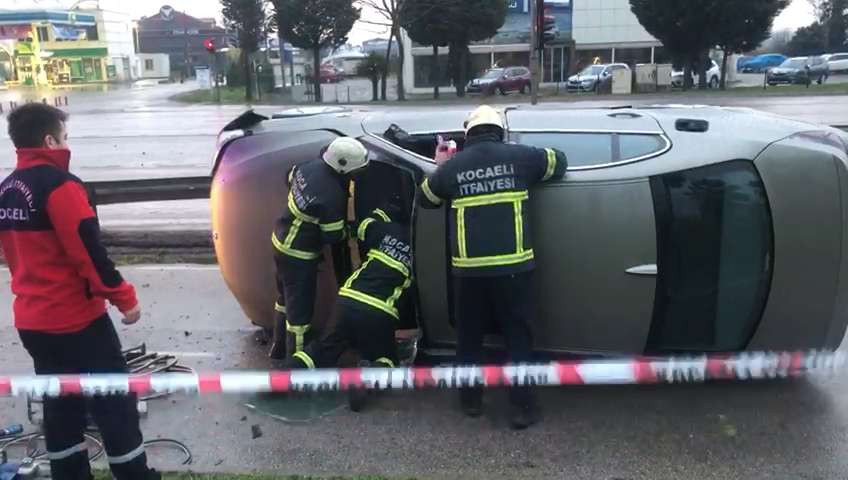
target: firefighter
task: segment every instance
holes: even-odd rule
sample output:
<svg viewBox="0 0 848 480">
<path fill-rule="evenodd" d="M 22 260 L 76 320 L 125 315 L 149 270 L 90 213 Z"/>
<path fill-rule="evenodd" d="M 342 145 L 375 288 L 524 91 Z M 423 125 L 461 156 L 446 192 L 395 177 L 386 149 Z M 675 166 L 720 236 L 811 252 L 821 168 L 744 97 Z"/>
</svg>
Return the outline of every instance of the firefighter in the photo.
<svg viewBox="0 0 848 480">
<path fill-rule="evenodd" d="M 463 150 L 442 164 L 421 185 L 421 201 L 424 208 L 437 208 L 447 202 L 450 209 L 450 230 L 452 250 L 452 268 L 456 293 L 458 347 L 457 356 L 460 363 L 479 365 L 482 359 L 482 347 L 488 313 L 496 320 L 503 332 L 511 363 L 526 363 L 532 360 L 532 339 L 528 318 L 533 310 L 532 274 L 535 264 L 529 212 L 529 189 L 537 183 L 560 179 L 564 176 L 567 166 L 565 155 L 560 151 L 504 143 L 504 127 L 499 113 L 489 106 L 481 106 L 471 114 L 465 124 L 466 140 Z M 540 411 L 533 392 L 527 387 L 511 388 L 510 424 L 515 429 L 526 428 L 540 420 Z M 482 413 L 482 389 L 461 389 L 460 398 L 463 411 L 470 416 L 477 417 Z"/>
<path fill-rule="evenodd" d="M 51 106 L 35 103 L 16 108 L 8 116 L 8 132 L 17 151 L 17 167 L 0 185 L 0 242 L 11 272 L 14 301 L 14 322 L 24 347 L 32 357 L 36 373 L 46 375 L 106 373 L 128 373 L 117 333 L 107 312 L 107 300 L 123 314 L 123 324 L 130 325 L 140 321 L 141 311 L 134 287 L 124 280 L 111 261 L 99 238 L 99 224 L 82 182 L 69 172 L 70 152 L 67 142 L 66 113 Z M 89 399 L 77 396 L 44 399 L 44 423 L 47 453 L 53 479 L 87 480 L 92 478 L 84 432 L 87 425 L 87 412 L 91 414 L 103 438 L 108 461 L 113 475 L 117 480 L 135 480 L 159 478 L 159 474 L 148 468 L 139 421 L 136 394 L 95 396 Z"/>
<path fill-rule="evenodd" d="M 286 213 L 277 222 L 271 239 L 275 250 L 276 278 L 278 297 L 275 307 L 274 340 L 270 354 L 272 358 L 280 359 L 300 351 L 309 342 L 311 325 L 316 295 L 317 271 L 323 246 L 341 242 L 346 238 L 347 198 L 346 187 L 352 175 L 366 167 L 368 163 L 367 150 L 359 141 L 345 136 L 334 141 L 321 152 L 320 158 L 295 166 L 288 175 L 289 190 Z"/>
<path fill-rule="evenodd" d="M 398 360 L 395 338 L 395 331 L 400 318 L 398 305 L 403 294 L 412 283 L 412 254 L 408 219 L 401 208 L 388 206 L 382 209 L 377 209 L 367 218 L 361 222 L 357 230 L 357 236 L 363 251 L 368 252 L 362 266 L 351 275 L 340 289 L 336 323 L 324 337 L 308 346 L 305 350 L 295 353 L 287 363 L 287 368 L 318 368 L 334 366 L 344 351 L 350 346 L 357 350 L 362 360 L 359 366 L 372 366 L 388 368 L 396 367 Z M 364 401 L 364 391 L 352 390 L 351 395 L 351 409 L 359 412 Z"/>
</svg>

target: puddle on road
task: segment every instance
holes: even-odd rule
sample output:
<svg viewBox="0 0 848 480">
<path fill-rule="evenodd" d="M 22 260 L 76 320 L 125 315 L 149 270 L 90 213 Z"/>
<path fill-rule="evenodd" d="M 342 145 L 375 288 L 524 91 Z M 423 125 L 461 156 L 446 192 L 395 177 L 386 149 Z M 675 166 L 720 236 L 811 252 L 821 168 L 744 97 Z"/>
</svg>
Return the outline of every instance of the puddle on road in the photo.
<svg viewBox="0 0 848 480">
<path fill-rule="evenodd" d="M 271 394 L 259 394 L 248 396 L 245 406 L 254 412 L 287 423 L 306 423 L 347 410 L 347 394 L 338 392 L 319 394 L 293 394 L 289 395 Z"/>
</svg>

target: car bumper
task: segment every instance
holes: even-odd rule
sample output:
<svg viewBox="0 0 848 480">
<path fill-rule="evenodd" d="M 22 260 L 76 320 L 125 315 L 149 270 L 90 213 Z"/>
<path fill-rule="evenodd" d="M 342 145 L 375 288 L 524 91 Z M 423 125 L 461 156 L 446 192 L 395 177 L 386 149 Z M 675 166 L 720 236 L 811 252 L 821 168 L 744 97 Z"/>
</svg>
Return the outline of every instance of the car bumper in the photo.
<svg viewBox="0 0 848 480">
<path fill-rule="evenodd" d="M 574 92 L 589 91 L 593 91 L 595 88 L 595 83 L 587 84 L 580 82 L 567 82 L 566 87 L 567 91 Z"/>
</svg>

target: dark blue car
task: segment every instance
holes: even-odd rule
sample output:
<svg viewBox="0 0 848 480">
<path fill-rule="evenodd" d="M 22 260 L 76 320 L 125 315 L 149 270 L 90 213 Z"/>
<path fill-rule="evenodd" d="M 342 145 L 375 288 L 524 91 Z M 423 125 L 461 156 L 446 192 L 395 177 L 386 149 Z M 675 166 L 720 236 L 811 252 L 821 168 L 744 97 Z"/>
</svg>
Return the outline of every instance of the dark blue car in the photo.
<svg viewBox="0 0 848 480">
<path fill-rule="evenodd" d="M 741 71 L 745 73 L 761 73 L 770 68 L 778 66 L 788 59 L 786 56 L 781 54 L 764 54 L 755 57 L 741 65 Z"/>
</svg>

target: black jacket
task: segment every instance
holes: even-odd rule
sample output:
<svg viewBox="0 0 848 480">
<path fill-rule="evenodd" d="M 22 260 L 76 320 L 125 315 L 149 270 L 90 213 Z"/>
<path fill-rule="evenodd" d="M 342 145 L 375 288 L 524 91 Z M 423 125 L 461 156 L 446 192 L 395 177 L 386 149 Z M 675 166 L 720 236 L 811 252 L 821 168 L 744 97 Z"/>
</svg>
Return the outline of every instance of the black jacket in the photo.
<svg viewBox="0 0 848 480">
<path fill-rule="evenodd" d="M 289 190 L 286 213 L 278 221 L 272 237 L 272 241 L 277 252 L 284 255 L 306 261 L 314 261 L 320 258 L 321 249 L 326 244 L 333 244 L 343 241 L 346 236 L 347 195 L 345 189 L 346 180 L 318 158 L 294 167 L 288 175 Z"/>
<path fill-rule="evenodd" d="M 367 254 L 362 266 L 349 277 L 339 292 L 340 296 L 349 298 L 381 311 L 396 319 L 400 319 L 397 303 L 403 293 L 412 284 L 412 250 L 409 238 L 410 234 L 408 225 L 392 221 L 385 211 L 378 209 L 361 223 L 357 232 L 358 237 Z"/>
<path fill-rule="evenodd" d="M 540 149 L 523 145 L 505 144 L 493 133 L 468 137 L 463 151 L 437 169 L 421 186 L 421 201 L 424 208 L 438 208 L 445 201 L 449 202 L 452 211 L 450 225 L 453 271 L 458 276 L 484 276 L 507 275 L 531 270 L 535 267 L 533 246 L 528 211 L 529 189 L 537 183 L 560 179 L 565 175 L 567 164 L 565 155 L 556 149 Z"/>
</svg>

